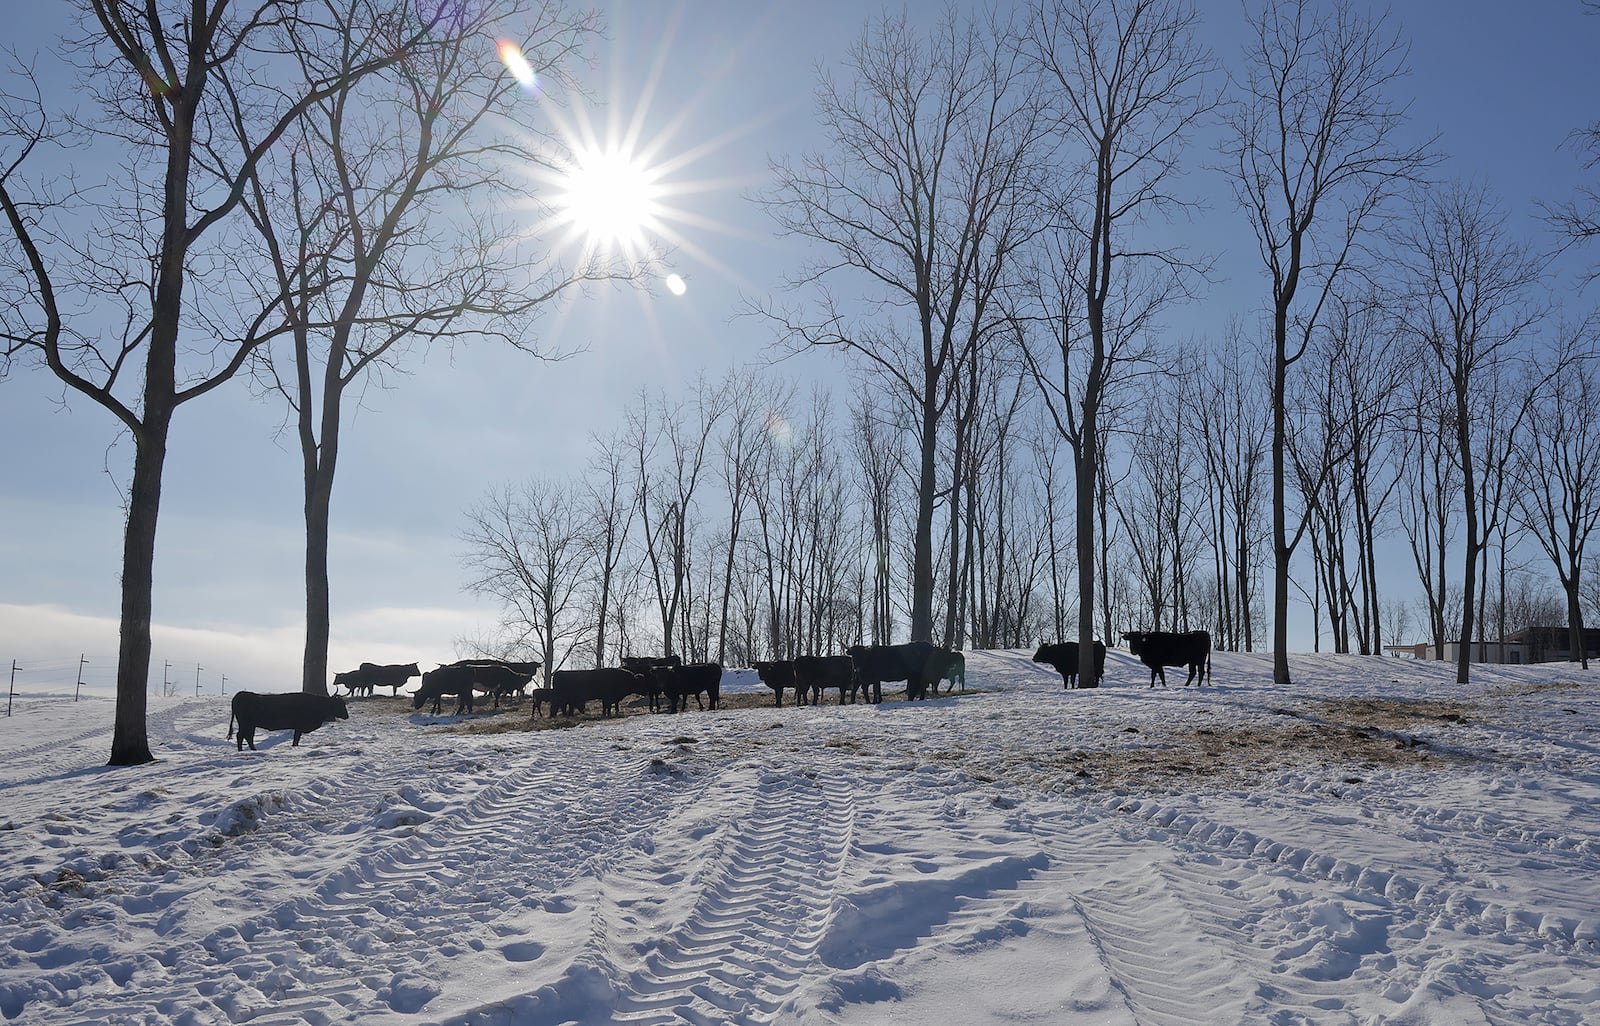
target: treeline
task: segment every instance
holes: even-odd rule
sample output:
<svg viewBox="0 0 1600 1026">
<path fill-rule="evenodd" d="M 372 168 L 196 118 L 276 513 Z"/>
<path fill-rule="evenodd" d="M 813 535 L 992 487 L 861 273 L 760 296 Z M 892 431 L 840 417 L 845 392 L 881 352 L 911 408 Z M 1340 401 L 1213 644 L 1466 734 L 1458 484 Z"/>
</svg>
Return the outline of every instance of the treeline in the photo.
<svg viewBox="0 0 1600 1026">
<path fill-rule="evenodd" d="M 909 624 L 912 502 L 906 471 L 913 434 L 862 387 L 849 396 L 801 393 L 775 373 L 743 370 L 701 382 L 687 399 L 640 392 L 616 432 L 593 439 L 588 470 L 571 479 L 529 478 L 496 486 L 468 511 L 462 535 L 470 589 L 499 599 L 504 613 L 495 634 L 459 640 L 473 651 L 538 658 L 551 668 L 614 665 L 622 655 L 660 652 L 731 665 L 903 640 Z M 1109 436 L 1099 581 L 1101 637 L 1115 639 L 1126 629 L 1209 630 L 1222 650 L 1257 651 L 1267 639 L 1266 405 L 1239 348 L 1181 354 L 1177 373 L 1152 378 Z M 1326 356 L 1334 389 L 1305 395 L 1294 443 L 1298 482 L 1321 483 L 1307 502 L 1308 547 L 1297 575 L 1320 649 L 1371 654 L 1388 644 L 1450 640 L 1464 598 L 1455 563 L 1461 514 L 1445 458 L 1434 473 L 1417 472 L 1426 452 L 1444 438 L 1415 354 L 1394 345 L 1381 357 L 1362 349 Z M 963 479 L 946 481 L 936 520 L 935 642 L 953 648 L 1027 647 L 1072 635 L 1077 616 L 1067 453 L 1035 402 L 1000 406 L 970 432 Z M 1592 372 L 1577 367 L 1578 395 L 1526 378 L 1506 382 L 1527 404 L 1486 520 L 1496 524 L 1480 563 L 1478 641 L 1568 621 L 1566 598 L 1536 535 L 1544 513 L 1569 501 L 1559 466 L 1593 466 L 1594 451 L 1580 459 L 1556 459 L 1554 447 L 1600 443 L 1593 417 L 1573 423 Z M 1588 622 L 1600 612 L 1600 581 L 1589 572 L 1578 595 Z M 1025 378 L 996 372 L 995 386 L 1017 397 Z"/>
<path fill-rule="evenodd" d="M 888 14 L 871 20 L 813 95 L 829 143 L 816 153 L 776 160 L 762 203 L 781 231 L 810 253 L 778 294 L 756 306 L 783 348 L 829 350 L 861 381 L 850 397 L 793 397 L 759 378 L 735 376 L 681 402 L 642 394 L 618 435 L 596 442 L 598 472 L 579 483 L 533 482 L 493 496 L 472 515 L 473 587 L 501 596 L 510 612 L 488 649 L 531 647 L 550 665 L 636 648 L 737 661 L 909 637 L 958 647 L 1115 638 L 1123 629 L 1209 629 L 1223 649 L 1270 648 L 1285 682 L 1290 598 L 1310 607 L 1316 639 L 1337 651 L 1380 652 L 1386 643 L 1493 639 L 1525 626 L 1567 623 L 1576 638 L 1598 603 L 1582 554 L 1600 513 L 1593 318 L 1566 310 L 1556 297 L 1586 270 L 1570 244 L 1595 235 L 1593 196 L 1541 212 L 1554 229 L 1544 245 L 1522 236 L 1487 184 L 1442 179 L 1438 148 L 1409 124 L 1403 89 L 1407 51 L 1399 25 L 1350 1 L 1274 0 L 1248 5 L 1241 53 L 1213 55 L 1196 41 L 1197 11 L 1179 0 L 1032 0 L 1004 18 L 947 13 L 931 26 Z M 1206 173 L 1225 178 L 1260 249 L 1262 296 L 1220 337 L 1173 341 L 1166 325 L 1181 304 L 1205 298 L 1208 266 L 1171 228 Z M 568 572 L 533 577 L 513 525 L 543 523 L 576 492 Z M 1575 134 L 1580 156 L 1600 156 L 1600 129 Z"/>
</svg>

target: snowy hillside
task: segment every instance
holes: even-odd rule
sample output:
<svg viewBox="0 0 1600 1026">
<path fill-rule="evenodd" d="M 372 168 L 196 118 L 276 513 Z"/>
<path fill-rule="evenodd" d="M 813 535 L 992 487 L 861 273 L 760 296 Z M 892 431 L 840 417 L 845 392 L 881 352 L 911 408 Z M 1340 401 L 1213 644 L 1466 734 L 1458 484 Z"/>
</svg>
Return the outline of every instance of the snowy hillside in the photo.
<svg viewBox="0 0 1600 1026">
<path fill-rule="evenodd" d="M 1147 672 L 1122 651 L 1109 654 L 1106 688 L 1068 692 L 1025 652 L 969 653 L 968 693 L 919 704 L 776 709 L 752 686 L 742 708 L 586 722 L 572 729 L 480 731 L 523 721 L 527 709 L 457 718 L 416 715 L 402 698 L 353 699 L 352 718 L 325 726 L 292 749 L 288 733 L 269 734 L 258 753 L 234 752 L 225 699 L 151 699 L 152 766 L 105 770 L 112 710 L 106 699 L 25 701 L 0 732 L 0 1017 L 23 1024 L 371 1023 L 375 1024 L 974 1023 L 1415 1023 L 1600 1023 L 1600 677 L 1566 667 L 1476 669 L 1472 686 L 1455 686 L 1451 667 L 1366 657 L 1296 656 L 1290 689 L 1272 687 L 1267 657 L 1217 654 L 1211 689 L 1147 689 Z"/>
</svg>

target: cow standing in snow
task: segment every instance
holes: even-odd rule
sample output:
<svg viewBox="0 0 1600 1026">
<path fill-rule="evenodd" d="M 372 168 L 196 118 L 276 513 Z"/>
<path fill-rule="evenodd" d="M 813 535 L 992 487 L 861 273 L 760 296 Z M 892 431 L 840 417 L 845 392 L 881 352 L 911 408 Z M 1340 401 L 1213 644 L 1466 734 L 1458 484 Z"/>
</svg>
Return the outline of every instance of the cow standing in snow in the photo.
<svg viewBox="0 0 1600 1026">
<path fill-rule="evenodd" d="M 236 749 L 241 751 L 246 743 L 255 752 L 254 734 L 257 729 L 294 731 L 292 745 L 297 747 L 302 736 L 335 719 L 349 719 L 348 709 L 343 696 L 326 696 L 301 693 L 261 694 L 240 690 L 232 698 L 228 738 L 234 738 L 235 720 L 238 728 Z"/>
</svg>

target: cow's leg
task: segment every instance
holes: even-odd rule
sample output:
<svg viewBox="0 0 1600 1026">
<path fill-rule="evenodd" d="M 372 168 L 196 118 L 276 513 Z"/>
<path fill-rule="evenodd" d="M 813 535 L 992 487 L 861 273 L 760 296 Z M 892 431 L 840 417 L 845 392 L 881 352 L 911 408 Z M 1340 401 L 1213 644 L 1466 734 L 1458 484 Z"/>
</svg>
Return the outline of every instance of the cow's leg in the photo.
<svg viewBox="0 0 1600 1026">
<path fill-rule="evenodd" d="M 293 731 L 292 747 L 298 746 L 303 732 L 297 729 Z"/>
</svg>

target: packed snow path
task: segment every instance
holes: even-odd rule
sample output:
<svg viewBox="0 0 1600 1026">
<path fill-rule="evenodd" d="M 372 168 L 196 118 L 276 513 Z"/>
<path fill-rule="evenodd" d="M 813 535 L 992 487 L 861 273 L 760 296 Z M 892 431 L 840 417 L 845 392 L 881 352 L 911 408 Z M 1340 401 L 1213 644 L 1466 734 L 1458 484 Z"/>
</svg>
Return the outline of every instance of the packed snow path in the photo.
<svg viewBox="0 0 1600 1026">
<path fill-rule="evenodd" d="M 1072 693 L 1019 653 L 971 653 L 968 694 L 926 703 L 648 715 L 532 733 L 454 734 L 390 698 L 352 702 L 352 716 L 290 747 L 285 733 L 242 755 L 225 739 L 226 703 L 216 699 L 152 703 L 151 735 L 162 761 L 140 769 L 100 769 L 109 741 L 109 702 L 39 701 L 1 734 L 0 1017 L 25 1023 L 348 1023 L 443 1024 L 906 1023 L 1405 1023 L 1576 1024 L 1600 1022 L 1600 700 L 1565 668 L 1506 670 L 1459 690 L 1434 667 L 1326 656 L 1296 669 L 1313 684 L 1273 690 L 1263 658 L 1218 655 L 1218 688 L 1152 690 L 1113 652 L 1113 687 Z"/>
</svg>

